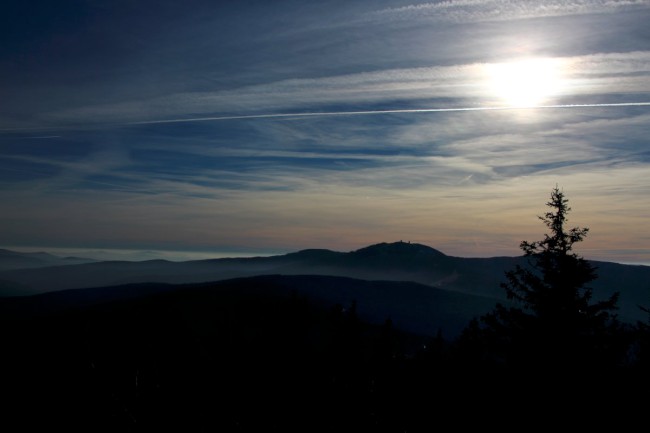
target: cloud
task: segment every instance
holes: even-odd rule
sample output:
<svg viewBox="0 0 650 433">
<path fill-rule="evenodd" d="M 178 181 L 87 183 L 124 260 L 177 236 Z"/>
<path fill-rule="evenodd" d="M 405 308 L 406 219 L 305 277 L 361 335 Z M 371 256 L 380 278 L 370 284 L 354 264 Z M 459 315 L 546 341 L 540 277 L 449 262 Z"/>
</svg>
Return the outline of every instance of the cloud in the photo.
<svg viewBox="0 0 650 433">
<path fill-rule="evenodd" d="M 312 79 L 292 79 L 269 83 L 241 87 L 236 89 L 211 92 L 178 93 L 158 98 L 115 104 L 90 106 L 52 112 L 45 115 L 43 120 L 48 124 L 83 122 L 114 122 L 172 120 L 189 113 L 227 113 L 256 112 L 259 117 L 278 117 L 277 110 L 314 108 L 322 111 L 322 106 L 346 104 L 371 104 L 394 100 L 416 100 L 428 98 L 463 97 L 459 93 L 458 80 L 471 75 L 476 65 L 454 67 L 403 69 L 386 70 Z M 236 114 L 226 114 L 219 116 L 207 116 L 234 120 L 242 117 Z"/>
<path fill-rule="evenodd" d="M 488 110 L 501 108 L 504 104 L 497 99 L 490 85 L 485 63 L 463 65 L 384 70 L 319 78 L 295 79 L 240 87 L 236 89 L 211 92 L 178 93 L 158 98 L 112 104 L 81 107 L 43 114 L 41 121 L 43 125 L 108 124 L 130 124 L 228 120 L 299 118 L 303 117 L 427 112 Z M 606 104 L 620 105 L 646 103 L 650 95 L 650 51 L 623 53 L 604 53 L 556 59 L 562 65 L 562 102 L 557 104 L 547 104 L 549 108 Z M 631 99 L 607 101 L 608 95 L 626 94 Z M 405 108 L 393 108 L 405 104 L 410 106 Z"/>
<path fill-rule="evenodd" d="M 228 6 L 219 17 L 209 4 L 198 21 L 194 10 L 175 21 L 161 13 L 143 29 L 121 32 L 141 16 L 114 18 L 115 30 L 98 18 L 110 49 L 99 53 L 106 58 L 67 63 L 75 47 L 34 54 L 34 63 L 58 67 L 66 76 L 34 71 L 31 79 L 6 71 L 8 96 L 0 123 L 1 202 L 7 203 L 0 217 L 3 238 L 16 244 L 32 239 L 62 244 L 173 248 L 227 246 L 292 250 L 306 246 L 350 250 L 375 242 L 402 239 L 426 243 L 456 255 L 519 254 L 518 243 L 541 231 L 537 217 L 555 184 L 566 188 L 575 210 L 575 222 L 594 228 L 589 251 L 641 251 L 647 238 L 649 153 L 646 145 L 650 130 L 650 60 L 644 23 L 649 1 L 458 1 L 420 3 L 363 14 L 378 4 L 355 3 L 332 12 L 319 3 L 288 11 L 284 3 L 273 18 L 256 10 L 231 26 Z M 522 57 L 546 57 L 560 68 L 561 85 L 537 108 L 512 110 L 490 84 L 488 66 Z"/>
<path fill-rule="evenodd" d="M 418 117 L 391 118 L 374 123 L 359 123 L 357 119 L 341 117 L 297 122 L 251 121 L 244 144 L 233 146 L 228 143 L 240 143 L 242 137 L 222 135 L 220 123 L 206 125 L 188 137 L 169 134 L 161 140 L 145 131 L 131 130 L 131 135 L 122 138 L 131 143 L 129 153 L 99 152 L 74 161 L 23 155 L 12 160 L 56 167 L 58 173 L 50 178 L 35 179 L 21 188 L 47 192 L 110 189 L 136 195 L 154 195 L 222 200 L 257 192 L 299 193 L 310 191 L 322 192 L 324 188 L 381 188 L 385 193 L 432 187 L 468 185 L 487 185 L 508 179 L 557 172 L 562 169 L 589 171 L 600 166 L 640 159 L 638 144 L 647 136 L 650 116 L 646 113 L 632 115 L 619 111 L 626 107 L 575 107 L 565 112 L 532 110 L 528 121 L 519 121 L 506 111 L 483 113 L 442 112 Z"/>
<path fill-rule="evenodd" d="M 411 22 L 420 20 L 459 23 L 472 23 L 490 21 L 508 21 L 531 18 L 557 17 L 561 16 L 585 14 L 600 14 L 650 8 L 650 1 L 644 0 L 615 1 L 609 0 L 572 0 L 554 0 L 541 2 L 534 0 L 452 0 L 446 1 L 415 4 L 401 7 L 384 9 L 366 14 L 365 19 L 376 23 L 402 21 Z"/>
</svg>

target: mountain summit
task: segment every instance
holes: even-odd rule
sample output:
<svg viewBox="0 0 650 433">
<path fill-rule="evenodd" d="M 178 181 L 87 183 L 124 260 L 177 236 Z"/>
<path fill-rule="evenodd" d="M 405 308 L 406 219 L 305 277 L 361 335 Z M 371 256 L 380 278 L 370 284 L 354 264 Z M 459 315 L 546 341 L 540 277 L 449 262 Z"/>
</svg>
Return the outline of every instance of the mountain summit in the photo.
<svg viewBox="0 0 650 433">
<path fill-rule="evenodd" d="M 445 262 L 448 256 L 433 248 L 420 244 L 400 241 L 391 243 L 381 243 L 362 248 L 358 250 L 348 253 L 348 260 L 358 265 L 369 266 L 379 269 L 421 270 L 433 267 L 434 268 L 439 266 Z"/>
<path fill-rule="evenodd" d="M 352 254 L 369 257 L 401 256 L 405 256 L 413 258 L 417 257 L 438 258 L 447 257 L 445 254 L 431 247 L 417 243 L 399 241 L 397 242 L 389 243 L 383 242 L 365 247 L 352 252 Z"/>
</svg>

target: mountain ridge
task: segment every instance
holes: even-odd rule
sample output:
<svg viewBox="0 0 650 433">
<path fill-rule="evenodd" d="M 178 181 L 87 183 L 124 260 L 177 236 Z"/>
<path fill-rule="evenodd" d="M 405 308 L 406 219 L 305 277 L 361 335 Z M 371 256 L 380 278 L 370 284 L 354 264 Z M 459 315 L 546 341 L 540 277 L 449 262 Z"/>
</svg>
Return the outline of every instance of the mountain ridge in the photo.
<svg viewBox="0 0 650 433">
<path fill-rule="evenodd" d="M 88 263 L 97 261 L 93 259 L 69 256 L 63 257 L 45 252 L 21 252 L 0 248 L 0 271 L 19 269 L 28 269 L 46 267 Z"/>
<path fill-rule="evenodd" d="M 288 297 L 297 295 L 303 296 L 325 307 L 338 304 L 347 306 L 357 302 L 362 319 L 378 325 L 390 318 L 398 328 L 421 335 L 433 336 L 439 330 L 444 330 L 447 335 L 456 337 L 465 325 L 476 315 L 488 313 L 497 301 L 493 298 L 464 294 L 449 290 L 433 288 L 419 283 L 404 281 L 372 281 L 336 276 L 310 275 L 281 275 L 275 274 L 236 278 L 211 282 L 187 284 L 147 283 L 56 291 L 29 296 L 0 298 L 0 316 L 5 319 L 43 317 L 86 309 L 94 306 L 116 302 L 128 302 L 168 293 L 201 291 L 208 293 L 213 290 L 216 295 L 222 290 L 237 288 L 241 290 L 240 296 L 255 293 Z"/>
<path fill-rule="evenodd" d="M 348 252 L 340 252 L 324 249 L 307 249 L 287 254 L 265 257 L 207 259 L 178 262 L 160 260 L 134 261 L 106 261 L 35 268 L 0 271 L 0 296 L 22 296 L 67 289 L 100 287 L 142 283 L 186 284 L 211 282 L 237 278 L 265 275 L 313 275 L 336 276 L 375 281 L 410 281 L 432 287 L 505 301 L 505 294 L 500 285 L 505 279 L 505 272 L 511 270 L 517 265 L 527 266 L 527 259 L 523 256 L 514 257 L 468 258 L 449 256 L 429 246 L 401 241 L 389 243 L 383 242 Z M 632 321 L 645 319 L 645 315 L 637 306 L 650 306 L 650 267 L 639 265 L 626 265 L 609 262 L 594 262 L 599 276 L 592 284 L 595 300 L 605 299 L 620 290 L 620 316 Z"/>
</svg>

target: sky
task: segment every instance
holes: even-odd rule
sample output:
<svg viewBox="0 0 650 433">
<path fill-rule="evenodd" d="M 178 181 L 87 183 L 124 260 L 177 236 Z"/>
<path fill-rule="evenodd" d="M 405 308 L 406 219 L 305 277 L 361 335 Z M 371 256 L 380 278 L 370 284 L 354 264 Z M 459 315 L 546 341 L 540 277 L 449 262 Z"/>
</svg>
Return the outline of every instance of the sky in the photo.
<svg viewBox="0 0 650 433">
<path fill-rule="evenodd" d="M 347 252 L 380 242 L 409 241 L 428 245 L 450 255 L 468 258 L 520 255 L 519 242 L 540 240 L 547 229 L 539 219 L 555 185 L 564 192 L 572 208 L 567 224 L 591 229 L 575 252 L 590 259 L 650 265 L 650 0 L 456 0 L 423 2 L 376 0 L 173 1 L 25 0 L 7 2 L 0 17 L 0 247 L 28 251 L 118 252 L 132 258 L 281 254 L 315 247 Z"/>
</svg>

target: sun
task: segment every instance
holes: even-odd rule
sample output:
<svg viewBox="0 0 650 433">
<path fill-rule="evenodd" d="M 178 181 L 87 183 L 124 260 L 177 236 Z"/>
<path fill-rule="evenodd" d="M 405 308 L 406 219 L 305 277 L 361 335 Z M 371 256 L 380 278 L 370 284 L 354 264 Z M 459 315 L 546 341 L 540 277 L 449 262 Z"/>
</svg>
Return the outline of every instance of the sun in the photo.
<svg viewBox="0 0 650 433">
<path fill-rule="evenodd" d="M 563 85 L 562 63 L 558 59 L 542 58 L 530 58 L 526 59 L 520 59 L 502 63 L 493 63 L 485 65 L 485 70 L 487 74 L 487 85 L 489 93 L 503 101 L 507 106 L 518 107 L 532 107 L 546 104 L 554 96 L 559 94 Z"/>
</svg>

